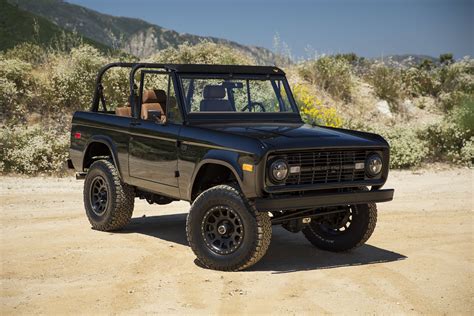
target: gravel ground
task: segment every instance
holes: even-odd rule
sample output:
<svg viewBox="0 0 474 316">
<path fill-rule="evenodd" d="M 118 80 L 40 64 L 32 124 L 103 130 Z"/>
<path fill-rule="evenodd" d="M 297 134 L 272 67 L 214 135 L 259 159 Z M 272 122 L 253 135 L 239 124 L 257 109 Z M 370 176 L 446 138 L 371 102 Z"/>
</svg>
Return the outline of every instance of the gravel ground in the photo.
<svg viewBox="0 0 474 316">
<path fill-rule="evenodd" d="M 133 221 L 122 233 L 107 233 L 91 230 L 82 206 L 82 182 L 69 178 L 44 178 L 0 177 L 1 242 L 1 314 L 132 314 L 155 313 L 180 314 L 242 314 L 377 313 L 473 314 L 473 258 L 474 254 L 473 231 L 473 169 L 452 170 L 411 172 L 407 171 L 393 171 L 386 186 L 396 189 L 394 202 L 379 204 L 378 224 L 374 234 L 366 245 L 349 253 L 335 254 L 314 249 L 300 233 L 293 234 L 274 226 L 272 243 L 266 256 L 247 272 L 224 273 L 200 268 L 187 244 L 184 229 L 189 203 L 179 202 L 164 206 L 151 205 L 137 200 Z"/>
</svg>

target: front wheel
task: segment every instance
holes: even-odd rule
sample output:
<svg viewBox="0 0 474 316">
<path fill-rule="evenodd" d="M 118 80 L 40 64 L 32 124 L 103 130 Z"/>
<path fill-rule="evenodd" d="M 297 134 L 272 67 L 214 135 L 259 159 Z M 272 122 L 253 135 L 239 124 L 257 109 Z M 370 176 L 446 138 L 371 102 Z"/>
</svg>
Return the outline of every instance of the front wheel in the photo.
<svg viewBox="0 0 474 316">
<path fill-rule="evenodd" d="M 368 204 L 352 205 L 345 207 L 347 211 L 338 213 L 326 215 L 315 219 L 303 229 L 304 236 L 316 247 L 324 250 L 336 252 L 346 251 L 363 245 L 370 237 L 375 229 L 377 218 L 377 210 L 375 202 Z"/>
<path fill-rule="evenodd" d="M 270 243 L 271 235 L 271 222 L 267 213 L 259 213 L 252 207 L 237 188 L 227 185 L 220 185 L 210 188 L 199 195 L 192 205 L 186 224 L 187 237 L 190 246 L 200 262 L 208 268 L 226 271 L 238 271 L 251 266 L 260 260 L 266 252 Z"/>
</svg>

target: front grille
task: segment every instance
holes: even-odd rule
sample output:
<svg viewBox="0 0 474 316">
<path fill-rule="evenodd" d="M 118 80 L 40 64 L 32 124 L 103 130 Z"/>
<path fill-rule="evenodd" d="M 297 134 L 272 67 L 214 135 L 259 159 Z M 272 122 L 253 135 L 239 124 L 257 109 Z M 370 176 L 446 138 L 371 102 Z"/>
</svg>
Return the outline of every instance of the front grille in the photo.
<svg viewBox="0 0 474 316">
<path fill-rule="evenodd" d="M 301 166 L 300 173 L 290 173 L 285 182 L 286 185 L 303 185 L 320 184 L 362 181 L 365 179 L 365 169 L 355 169 L 355 163 L 364 163 L 368 152 L 364 151 L 338 150 L 340 151 L 315 151 L 288 153 L 283 154 L 290 166 Z"/>
</svg>

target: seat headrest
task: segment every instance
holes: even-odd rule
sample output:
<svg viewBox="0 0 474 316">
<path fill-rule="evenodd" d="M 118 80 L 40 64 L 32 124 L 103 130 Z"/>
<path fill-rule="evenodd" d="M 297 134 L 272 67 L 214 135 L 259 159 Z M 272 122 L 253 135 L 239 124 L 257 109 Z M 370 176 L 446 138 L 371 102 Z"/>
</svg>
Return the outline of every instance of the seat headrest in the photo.
<svg viewBox="0 0 474 316">
<path fill-rule="evenodd" d="M 225 88 L 221 86 L 215 85 L 208 85 L 204 87 L 203 94 L 204 99 L 221 99 L 225 97 L 226 93 Z"/>
<path fill-rule="evenodd" d="M 158 89 L 156 90 L 144 90 L 143 93 L 142 103 L 166 103 L 166 92 L 163 90 Z"/>
</svg>

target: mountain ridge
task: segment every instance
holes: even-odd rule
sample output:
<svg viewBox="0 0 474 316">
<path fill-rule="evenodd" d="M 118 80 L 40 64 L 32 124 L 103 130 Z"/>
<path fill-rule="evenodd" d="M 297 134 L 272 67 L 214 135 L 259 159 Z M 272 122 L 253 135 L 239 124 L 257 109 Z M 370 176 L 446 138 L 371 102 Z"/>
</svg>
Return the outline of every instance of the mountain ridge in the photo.
<svg viewBox="0 0 474 316">
<path fill-rule="evenodd" d="M 85 43 L 89 44 L 103 51 L 112 50 L 107 46 L 99 43 L 84 36 L 80 36 L 72 32 L 66 30 L 58 26 L 45 18 L 23 10 L 11 4 L 5 0 L 0 0 L 0 6 L 2 9 L 0 12 L 0 50 L 8 50 L 19 44 L 27 42 L 36 44 L 42 46 L 51 46 L 56 42 L 61 41 L 61 38 L 68 37 L 71 39 L 80 40 Z"/>
<path fill-rule="evenodd" d="M 115 49 L 119 49 L 138 57 L 145 58 L 163 49 L 170 47 L 175 47 L 186 42 L 192 45 L 198 44 L 203 41 L 208 41 L 229 46 L 253 57 L 258 64 L 273 64 L 277 56 L 270 50 L 262 47 L 245 45 L 225 39 L 209 36 L 200 36 L 187 33 L 180 33 L 174 30 L 168 29 L 137 18 L 113 16 L 61 0 L 8 0 L 9 3 L 16 5 L 21 9 L 43 17 L 64 29 L 77 32 L 86 37 Z"/>
</svg>

